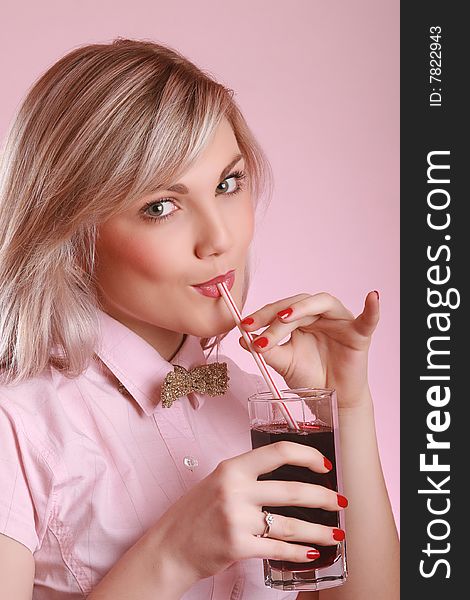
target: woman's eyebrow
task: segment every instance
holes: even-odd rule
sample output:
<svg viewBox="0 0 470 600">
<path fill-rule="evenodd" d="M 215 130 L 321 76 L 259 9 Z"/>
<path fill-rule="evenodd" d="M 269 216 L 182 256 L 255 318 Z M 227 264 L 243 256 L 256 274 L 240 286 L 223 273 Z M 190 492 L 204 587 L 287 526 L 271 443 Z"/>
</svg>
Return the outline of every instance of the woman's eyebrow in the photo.
<svg viewBox="0 0 470 600">
<path fill-rule="evenodd" d="M 219 177 L 222 180 L 230 171 L 240 160 L 244 156 L 241 154 L 237 154 L 228 165 L 224 168 Z M 166 189 L 168 191 L 173 192 L 181 194 L 188 194 L 189 192 L 188 188 L 182 184 L 176 184 Z"/>
</svg>

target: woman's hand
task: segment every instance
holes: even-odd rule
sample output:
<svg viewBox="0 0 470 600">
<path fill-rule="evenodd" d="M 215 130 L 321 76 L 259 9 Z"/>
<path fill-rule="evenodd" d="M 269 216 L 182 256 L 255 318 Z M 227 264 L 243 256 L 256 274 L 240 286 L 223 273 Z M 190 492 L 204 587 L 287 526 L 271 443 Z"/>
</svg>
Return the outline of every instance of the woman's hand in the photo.
<svg viewBox="0 0 470 600">
<path fill-rule="evenodd" d="M 318 473 L 327 473 L 331 467 L 319 450 L 286 440 L 252 450 L 221 462 L 213 472 L 201 481 L 175 503 L 148 532 L 155 540 L 152 555 L 171 558 L 176 573 L 188 579 L 188 588 L 198 580 L 214 575 L 237 561 L 250 558 L 262 558 L 298 562 L 314 561 L 319 555 L 314 547 L 300 545 L 295 542 L 327 546 L 336 545 L 342 531 L 330 527 L 276 514 L 267 538 L 258 537 L 263 533 L 265 524 L 262 506 L 294 506 L 322 508 L 331 511 L 341 510 L 348 502 L 333 490 L 319 485 L 292 481 L 256 481 L 259 475 L 270 472 L 285 464 L 302 466 Z M 309 549 L 316 553 L 315 558 L 306 556 Z"/>
<path fill-rule="evenodd" d="M 363 311 L 357 318 L 335 297 L 327 293 L 301 294 L 269 304 L 245 318 L 250 324 L 243 323 L 243 328 L 251 333 L 266 327 L 256 338 L 263 341 L 265 345 L 261 347 L 254 343 L 253 348 L 262 354 L 267 364 L 276 370 L 284 379 L 289 388 L 308 387 L 333 388 L 337 391 L 339 407 L 354 407 L 363 398 L 368 396 L 368 381 L 367 374 L 368 352 L 372 335 L 379 321 L 379 300 L 378 293 L 374 291 L 367 294 Z M 290 308 L 292 312 L 283 318 L 277 314 Z M 242 336 L 238 341 L 242 347 L 248 350 L 245 340 Z M 282 344 L 278 343 L 290 334 L 290 339 Z"/>
</svg>

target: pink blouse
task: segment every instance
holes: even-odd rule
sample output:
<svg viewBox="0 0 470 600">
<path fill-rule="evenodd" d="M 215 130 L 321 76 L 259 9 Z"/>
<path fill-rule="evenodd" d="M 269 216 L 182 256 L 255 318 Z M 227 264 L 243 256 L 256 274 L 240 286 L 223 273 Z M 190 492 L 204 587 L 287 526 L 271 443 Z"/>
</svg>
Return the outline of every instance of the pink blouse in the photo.
<svg viewBox="0 0 470 600">
<path fill-rule="evenodd" d="M 247 396 L 267 388 L 261 376 L 245 372 L 226 356 L 218 357 L 229 365 L 229 391 L 223 396 L 213 397 L 192 393 L 175 401 L 169 409 L 160 404 L 160 388 L 166 374 L 178 363 L 188 369 L 207 361 L 197 337 L 189 336 L 170 363 L 136 333 L 100 310 L 100 346 L 89 366 L 79 377 L 70 380 L 53 368 L 16 386 L 0 386 L 0 532 L 22 543 L 33 553 L 36 565 L 33 600 L 76 600 L 85 598 L 119 559 L 160 517 L 175 501 L 215 469 L 220 461 L 251 450 L 247 404 Z M 200 580 L 183 595 L 183 600 L 278 600 L 295 598 L 291 592 L 276 591 L 264 585 L 261 559 L 242 560 L 215 576 Z"/>
</svg>

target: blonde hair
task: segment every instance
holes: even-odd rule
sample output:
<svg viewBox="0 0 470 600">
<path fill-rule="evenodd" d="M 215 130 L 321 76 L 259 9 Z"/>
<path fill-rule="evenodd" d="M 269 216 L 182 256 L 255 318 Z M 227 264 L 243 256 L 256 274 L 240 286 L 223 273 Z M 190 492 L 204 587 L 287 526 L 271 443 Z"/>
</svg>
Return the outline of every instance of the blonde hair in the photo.
<svg viewBox="0 0 470 600">
<path fill-rule="evenodd" d="M 223 117 L 230 122 L 245 161 L 249 187 L 256 207 L 266 190 L 268 203 L 272 190 L 272 172 L 268 161 L 233 98 L 233 93 L 172 48 L 149 41 L 118 38 L 110 43 L 85 45 L 72 50 L 44 73 L 30 89 L 10 127 L 2 153 L 0 172 L 0 376 L 4 384 L 14 384 L 40 373 L 48 366 L 53 366 L 69 377 L 76 377 L 87 367 L 96 347 L 97 311 L 100 307 L 94 283 L 94 261 L 97 224 L 127 208 L 139 197 L 167 187 L 183 174 L 202 151 Z M 201 348 L 212 351 L 227 334 L 212 338 L 200 338 Z M 247 267 L 243 297 L 245 303 L 251 276 Z"/>
</svg>

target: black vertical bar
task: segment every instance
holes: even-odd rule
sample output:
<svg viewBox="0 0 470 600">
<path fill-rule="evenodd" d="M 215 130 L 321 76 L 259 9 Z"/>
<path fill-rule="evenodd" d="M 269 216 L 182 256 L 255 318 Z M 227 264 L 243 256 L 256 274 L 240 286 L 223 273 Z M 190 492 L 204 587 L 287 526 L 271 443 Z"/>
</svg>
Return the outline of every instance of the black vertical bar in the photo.
<svg viewBox="0 0 470 600">
<path fill-rule="evenodd" d="M 401 3 L 401 309 L 401 465 L 402 481 L 401 504 L 401 598 L 413 600 L 417 598 L 436 599 L 464 597 L 468 596 L 467 535 L 470 528 L 464 510 L 470 470 L 468 465 L 470 433 L 465 428 L 470 393 L 464 387 L 463 374 L 470 371 L 468 288 L 470 249 L 470 230 L 465 216 L 470 199 L 463 185 L 470 157 L 462 139 L 469 128 L 468 110 L 463 110 L 469 67 L 463 53 L 468 38 L 467 23 L 462 13 L 464 3 L 428 1 Z"/>
</svg>

